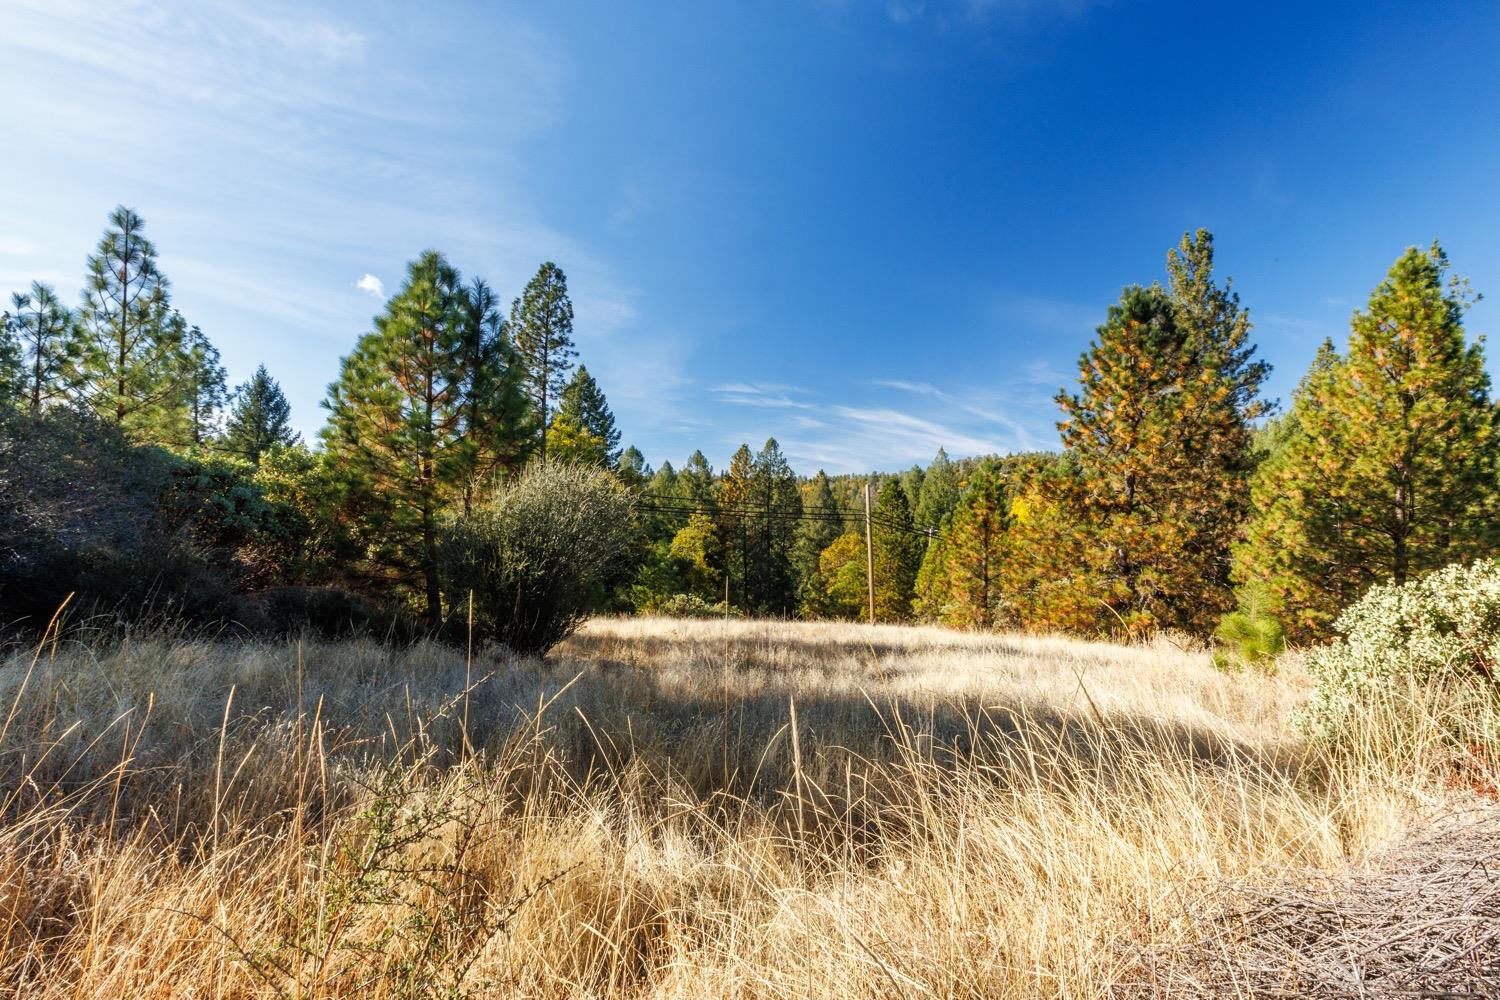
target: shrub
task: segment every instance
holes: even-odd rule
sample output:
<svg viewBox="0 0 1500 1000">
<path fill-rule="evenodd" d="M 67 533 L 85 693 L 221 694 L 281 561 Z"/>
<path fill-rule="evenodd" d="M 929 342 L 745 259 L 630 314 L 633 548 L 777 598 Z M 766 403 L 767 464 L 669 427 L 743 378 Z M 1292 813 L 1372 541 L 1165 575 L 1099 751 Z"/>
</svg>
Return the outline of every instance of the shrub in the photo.
<svg viewBox="0 0 1500 1000">
<path fill-rule="evenodd" d="M 569 634 L 599 605 L 616 575 L 624 569 L 632 537 L 633 511 L 628 493 L 613 475 L 589 467 L 540 462 L 527 468 L 516 480 L 500 486 L 446 530 L 440 544 L 439 564 L 445 597 L 450 609 L 464 609 L 472 593 L 476 633 L 524 653 L 543 653 Z"/>
<path fill-rule="evenodd" d="M 662 601 L 653 608 L 653 613 L 668 617 L 687 618 L 708 618 L 725 617 L 725 606 L 723 602 L 712 604 L 696 594 L 682 593 L 673 595 Z"/>
<path fill-rule="evenodd" d="M 1403 586 L 1378 585 L 1343 613 L 1334 626 L 1345 637 L 1310 654 L 1307 663 L 1317 685 L 1307 711 L 1307 723 L 1328 735 L 1336 732 L 1356 705 L 1407 683 L 1446 683 L 1479 680 L 1487 686 L 1494 684 L 1500 651 L 1500 561 L 1485 559 L 1469 565 L 1453 564 Z"/>
</svg>

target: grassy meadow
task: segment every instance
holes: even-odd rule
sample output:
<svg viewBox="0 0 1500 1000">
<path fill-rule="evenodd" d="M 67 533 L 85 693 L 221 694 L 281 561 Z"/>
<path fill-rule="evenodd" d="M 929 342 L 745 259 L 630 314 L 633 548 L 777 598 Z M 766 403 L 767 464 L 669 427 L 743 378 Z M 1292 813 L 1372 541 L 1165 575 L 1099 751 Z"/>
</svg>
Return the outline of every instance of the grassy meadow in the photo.
<svg viewBox="0 0 1500 1000">
<path fill-rule="evenodd" d="M 1283 884 L 1291 872 L 1336 872 L 1465 801 L 1433 703 L 1417 699 L 1374 709 L 1339 750 L 1307 742 L 1291 722 L 1309 687 L 1293 654 L 1273 674 L 1220 672 L 1206 653 L 1161 640 L 1137 647 L 895 626 L 597 618 L 542 661 L 431 645 L 265 644 L 146 638 L 98 647 L 65 639 L 0 660 L 0 994 L 34 997 L 1076 997 L 1181 995 L 1173 958 L 1233 945 L 1201 917 L 1228 903 L 1230 887 Z"/>
</svg>

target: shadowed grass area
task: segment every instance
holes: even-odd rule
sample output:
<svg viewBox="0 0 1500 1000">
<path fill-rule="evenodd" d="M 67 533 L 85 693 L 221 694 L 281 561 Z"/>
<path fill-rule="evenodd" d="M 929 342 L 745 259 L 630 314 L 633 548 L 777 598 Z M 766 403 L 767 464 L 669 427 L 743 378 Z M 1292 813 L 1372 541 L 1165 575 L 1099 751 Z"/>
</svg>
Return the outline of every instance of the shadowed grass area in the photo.
<svg viewBox="0 0 1500 1000">
<path fill-rule="evenodd" d="M 394 649 L 366 643 L 266 645 L 144 640 L 99 649 L 65 643 L 0 663 L 0 980 L 35 996 L 1100 997 L 1145 975 L 1141 956 L 1200 939 L 1185 899 L 1216 883 L 1242 885 L 1290 868 L 1333 869 L 1377 846 L 1451 797 L 1453 755 L 1468 716 L 1447 703 L 1416 696 L 1373 713 L 1352 746 L 1306 746 L 1287 721 L 1308 690 L 1294 657 L 1274 676 L 1216 672 L 1206 656 L 1164 644 L 1135 647 L 897 627 L 637 619 L 594 621 L 544 662 L 423 645 Z"/>
</svg>

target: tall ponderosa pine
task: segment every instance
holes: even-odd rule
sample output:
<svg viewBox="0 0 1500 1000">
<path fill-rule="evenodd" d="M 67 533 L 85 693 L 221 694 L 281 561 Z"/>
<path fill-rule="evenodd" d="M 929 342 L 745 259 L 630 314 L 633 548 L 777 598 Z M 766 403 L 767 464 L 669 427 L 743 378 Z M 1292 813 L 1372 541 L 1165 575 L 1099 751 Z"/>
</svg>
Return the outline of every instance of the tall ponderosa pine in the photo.
<svg viewBox="0 0 1500 1000">
<path fill-rule="evenodd" d="M 1265 462 L 1255 482 L 1256 516 L 1238 553 L 1238 573 L 1245 582 L 1263 584 L 1294 637 L 1308 638 L 1373 584 L 1389 580 L 1400 584 L 1444 564 L 1494 552 L 1498 542 L 1495 482 L 1500 449 L 1481 345 L 1465 340 L 1465 287 L 1448 279 L 1448 259 L 1436 243 L 1429 250 L 1408 249 L 1374 291 L 1365 310 L 1355 314 L 1346 354 L 1341 357 L 1326 343 L 1297 392 L 1281 444 Z"/>
<path fill-rule="evenodd" d="M 29 293 L 12 293 L 11 329 L 21 352 L 22 401 L 32 415 L 37 415 L 49 403 L 64 397 L 68 388 L 64 378 L 66 353 L 73 328 L 73 314 L 60 302 L 51 286 L 33 281 Z"/>
<path fill-rule="evenodd" d="M 581 365 L 562 392 L 559 407 L 548 430 L 548 452 L 552 458 L 613 468 L 618 461 L 620 435 L 603 392 L 586 367 Z"/>
<path fill-rule="evenodd" d="M 168 283 L 158 268 L 155 247 L 144 235 L 144 221 L 133 211 L 122 206 L 113 211 L 96 253 L 87 258 L 88 275 L 74 337 L 69 349 L 68 380 L 75 386 L 82 400 L 104 419 L 112 422 L 138 440 L 171 444 L 180 443 L 179 431 L 185 423 L 185 387 L 195 372 L 186 348 L 187 327 L 171 311 Z"/>
<path fill-rule="evenodd" d="M 438 520 L 443 510 L 460 499 L 473 480 L 483 452 L 511 430 L 495 425 L 509 413 L 506 403 L 479 389 L 503 383 L 505 372 L 493 370 L 501 355 L 479 349 L 472 341 L 484 333 L 472 323 L 467 294 L 456 271 L 438 252 L 428 251 L 410 265 L 406 282 L 342 364 L 341 373 L 324 404 L 331 412 L 322 439 L 346 471 L 351 505 L 362 526 L 375 565 L 393 569 L 398 583 L 413 583 L 424 598 L 428 622 L 435 627 L 441 620 L 441 599 L 436 558 Z M 485 359 L 478 370 L 471 366 L 476 358 Z"/>
<path fill-rule="evenodd" d="M 917 612 L 954 628 L 991 628 L 998 624 L 1003 604 L 1001 586 L 1009 508 L 1006 488 L 999 469 L 987 460 L 974 472 L 955 510 L 945 520 L 941 536 L 932 541 L 919 574 Z"/>
<path fill-rule="evenodd" d="M 715 495 L 717 511 L 716 524 L 723 572 L 729 583 L 730 599 L 747 612 L 753 611 L 748 583 L 752 573 L 749 565 L 752 548 L 750 511 L 755 497 L 754 474 L 754 456 L 747 444 L 742 444 L 733 455 L 729 465 L 717 481 Z"/>
<path fill-rule="evenodd" d="M 461 354 L 470 379 L 465 394 L 466 446 L 469 450 L 467 478 L 463 488 L 463 510 L 470 511 L 477 486 L 498 470 L 518 468 L 533 450 L 535 440 L 524 385 L 524 370 L 495 293 L 483 279 L 475 277 L 469 284 L 460 302 L 463 321 Z"/>
<path fill-rule="evenodd" d="M 576 355 L 572 339 L 573 309 L 567 290 L 566 275 L 550 260 L 542 265 L 512 306 L 510 324 L 511 336 L 520 358 L 526 394 L 530 401 L 539 436 L 540 456 L 545 460 L 547 456 L 547 433 L 553 412 L 567 383 L 573 359 Z"/>
<path fill-rule="evenodd" d="M 1132 632 L 1172 626 L 1204 635 L 1232 604 L 1229 546 L 1247 505 L 1251 460 L 1249 420 L 1265 410 L 1257 395 L 1267 367 L 1252 360 L 1248 318 L 1233 293 L 1212 283 L 1212 238 L 1201 230 L 1169 255 L 1170 289 L 1129 287 L 1079 364 L 1081 392 L 1057 397 L 1066 419 L 1059 425 L 1065 446 L 1073 452 L 1081 468 L 1081 507 L 1075 512 L 1090 555 L 1077 576 L 1084 603 L 1096 603 L 1101 610 L 1098 626 L 1111 630 L 1119 620 Z"/>
<path fill-rule="evenodd" d="M 756 456 L 754 466 L 752 504 L 756 511 L 752 537 L 751 575 L 748 582 L 753 608 L 759 612 L 788 617 L 795 612 L 797 604 L 797 583 L 792 563 L 792 554 L 802 507 L 802 498 L 796 475 L 790 467 L 776 440 L 771 437 Z"/>
<path fill-rule="evenodd" d="M 279 384 L 262 364 L 257 368 L 252 377 L 235 389 L 232 409 L 227 422 L 222 444 L 224 449 L 253 463 L 259 464 L 262 455 L 273 447 L 294 445 L 301 437 L 290 425 L 290 406 Z"/>
<path fill-rule="evenodd" d="M 872 538 L 874 563 L 876 618 L 881 621 L 901 621 L 910 618 L 916 580 L 925 547 L 925 539 L 916 532 L 906 491 L 899 480 L 892 478 L 883 483 L 874 506 Z"/>
<path fill-rule="evenodd" d="M 654 480 L 655 474 L 639 449 L 632 445 L 623 450 L 614 464 L 614 470 L 617 476 L 626 487 L 634 491 L 641 490 Z M 671 471 L 670 463 L 663 463 L 666 470 Z M 675 472 L 673 478 L 675 486 Z"/>
<path fill-rule="evenodd" d="M 922 478 L 918 498 L 913 509 L 913 519 L 918 529 L 927 532 L 936 531 L 944 518 L 956 507 L 960 494 L 960 476 L 944 450 L 940 448 Z"/>
</svg>

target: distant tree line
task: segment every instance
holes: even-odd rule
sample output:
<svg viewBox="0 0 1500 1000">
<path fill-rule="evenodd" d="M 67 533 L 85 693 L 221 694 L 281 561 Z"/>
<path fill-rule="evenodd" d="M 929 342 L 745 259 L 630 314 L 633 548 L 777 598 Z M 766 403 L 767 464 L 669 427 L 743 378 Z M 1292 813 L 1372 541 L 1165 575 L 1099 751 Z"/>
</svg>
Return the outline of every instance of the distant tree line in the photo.
<svg viewBox="0 0 1500 1000">
<path fill-rule="evenodd" d="M 601 386 L 577 357 L 566 275 L 546 262 L 508 307 L 482 278 L 465 279 L 438 251 L 425 251 L 344 360 L 324 402 L 328 420 L 311 446 L 292 430 L 288 401 L 264 365 L 231 392 L 217 350 L 176 309 L 139 215 L 120 207 L 88 261 L 76 309 L 42 283 L 12 295 L 0 329 L 0 613 L 10 622 L 42 620 L 70 593 L 119 612 L 166 606 L 183 618 L 270 621 L 295 613 L 440 630 L 458 611 L 452 566 L 499 566 L 474 544 L 479 524 L 515 528 L 527 510 L 543 511 L 577 540 L 586 530 L 544 491 L 571 482 L 598 512 L 618 508 L 585 479 L 532 477 L 523 496 L 499 507 L 494 488 L 539 463 L 601 469 L 631 498 L 617 533 L 622 560 L 548 559 L 592 569 L 581 593 L 595 610 L 861 619 L 871 614 L 867 567 L 872 565 L 877 619 L 1132 636 L 1168 628 L 1205 636 L 1236 616 L 1275 617 L 1294 638 L 1311 639 L 1371 585 L 1496 552 L 1497 419 L 1480 348 L 1462 326 L 1472 296 L 1437 245 L 1404 253 L 1355 317 L 1343 352 L 1326 342 L 1283 414 L 1260 395 L 1270 367 L 1255 356 L 1249 315 L 1229 283 L 1216 280 L 1212 235 L 1190 232 L 1168 253 L 1165 284 L 1126 287 L 1080 358 L 1076 388 L 1058 394 L 1060 451 L 952 460 L 940 449 L 931 464 L 894 474 L 798 477 L 773 438 L 715 471 L 701 451 L 654 469 L 622 439 Z M 862 497 L 866 487 L 874 497 L 867 539 Z"/>
</svg>

